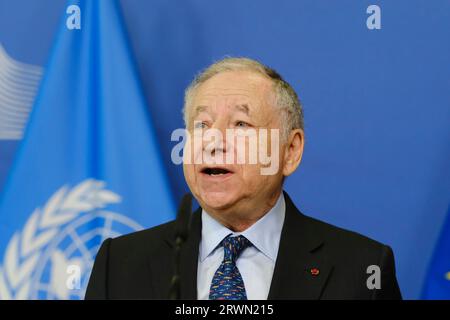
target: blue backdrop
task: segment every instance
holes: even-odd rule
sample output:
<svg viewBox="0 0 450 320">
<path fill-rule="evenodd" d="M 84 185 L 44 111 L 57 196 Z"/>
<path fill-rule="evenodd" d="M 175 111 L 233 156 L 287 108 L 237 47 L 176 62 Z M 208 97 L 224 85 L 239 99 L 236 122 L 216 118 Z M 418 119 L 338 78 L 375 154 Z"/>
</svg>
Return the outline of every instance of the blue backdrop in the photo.
<svg viewBox="0 0 450 320">
<path fill-rule="evenodd" d="M 392 246 L 395 253 L 400 285 L 405 298 L 419 298 L 432 254 L 450 204 L 450 4 L 447 0 L 419 1 L 362 1 L 358 0 L 322 1 L 229 1 L 122 0 L 121 4 L 127 29 L 158 139 L 160 151 L 175 199 L 179 199 L 186 190 L 181 168 L 170 161 L 170 152 L 174 144 L 170 139 L 171 131 L 182 126 L 183 90 L 198 70 L 226 55 L 247 56 L 258 59 L 279 71 L 296 89 L 304 105 L 306 129 L 306 145 L 304 159 L 299 170 L 287 180 L 286 188 L 296 203 L 306 214 L 367 235 Z M 0 44 L 14 60 L 45 67 L 61 16 L 66 10 L 66 0 L 0 0 Z M 14 152 L 20 140 L 0 140 L 0 182 L 2 186 L 9 170 Z M 381 30 L 368 30 L 366 9 L 372 3 L 381 7 Z"/>
</svg>

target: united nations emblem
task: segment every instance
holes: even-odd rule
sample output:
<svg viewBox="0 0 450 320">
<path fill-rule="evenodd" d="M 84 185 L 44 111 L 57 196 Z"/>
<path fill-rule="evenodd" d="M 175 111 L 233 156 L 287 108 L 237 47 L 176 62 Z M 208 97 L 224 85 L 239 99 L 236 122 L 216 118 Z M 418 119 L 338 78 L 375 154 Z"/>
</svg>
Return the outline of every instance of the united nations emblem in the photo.
<svg viewBox="0 0 450 320">
<path fill-rule="evenodd" d="M 109 237 L 114 237 L 142 229 L 139 224 L 125 216 L 105 209 L 108 205 L 120 202 L 121 198 L 118 194 L 106 189 L 104 182 L 92 179 L 88 179 L 71 188 L 63 186 L 52 195 L 43 208 L 36 208 L 26 222 L 23 229 L 14 234 L 7 246 L 3 262 L 0 266 L 0 300 L 8 299 L 83 299 L 95 256 L 103 240 Z"/>
</svg>

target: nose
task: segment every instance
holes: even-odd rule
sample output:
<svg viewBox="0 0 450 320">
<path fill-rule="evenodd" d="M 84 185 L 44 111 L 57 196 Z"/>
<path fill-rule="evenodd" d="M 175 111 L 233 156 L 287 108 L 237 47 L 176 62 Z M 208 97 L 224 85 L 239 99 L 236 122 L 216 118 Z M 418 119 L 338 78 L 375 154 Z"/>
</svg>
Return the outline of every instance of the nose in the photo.
<svg viewBox="0 0 450 320">
<path fill-rule="evenodd" d="M 204 150 L 212 155 L 219 153 L 226 153 L 227 149 L 226 142 L 226 128 L 215 125 L 209 129 L 205 132 L 204 139 Z"/>
<path fill-rule="evenodd" d="M 228 123 L 227 119 L 217 118 L 214 122 L 212 126 L 204 132 L 204 139 L 203 148 L 204 152 L 216 158 L 219 157 L 224 157 L 230 148 L 227 143 L 226 132 L 228 128 Z"/>
</svg>

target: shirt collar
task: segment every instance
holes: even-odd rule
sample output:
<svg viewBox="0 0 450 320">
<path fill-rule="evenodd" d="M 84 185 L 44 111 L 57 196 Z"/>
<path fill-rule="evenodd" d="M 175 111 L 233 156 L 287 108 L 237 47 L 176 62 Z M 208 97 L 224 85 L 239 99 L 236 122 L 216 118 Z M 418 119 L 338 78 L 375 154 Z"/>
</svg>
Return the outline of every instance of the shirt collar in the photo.
<svg viewBox="0 0 450 320">
<path fill-rule="evenodd" d="M 242 232 L 234 232 L 221 224 L 211 216 L 204 210 L 202 210 L 202 239 L 200 247 L 200 261 L 203 262 L 217 247 L 224 238 L 230 234 L 234 236 L 241 235 L 245 236 L 255 247 L 270 259 L 275 262 L 277 256 L 281 234 L 285 216 L 285 200 L 282 192 L 275 205 L 272 209 L 249 228 Z"/>
</svg>

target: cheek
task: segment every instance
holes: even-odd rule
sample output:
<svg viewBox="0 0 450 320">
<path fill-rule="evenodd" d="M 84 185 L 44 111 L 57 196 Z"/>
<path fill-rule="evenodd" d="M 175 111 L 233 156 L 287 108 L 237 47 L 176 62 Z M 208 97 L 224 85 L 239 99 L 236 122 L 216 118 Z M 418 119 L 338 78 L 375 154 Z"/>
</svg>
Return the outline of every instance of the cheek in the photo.
<svg viewBox="0 0 450 320">
<path fill-rule="evenodd" d="M 266 177 L 260 174 L 261 170 L 259 165 L 244 165 L 242 169 L 241 178 L 243 182 L 245 188 L 256 188 L 261 187 L 261 183 L 264 181 Z"/>
<path fill-rule="evenodd" d="M 202 137 L 196 132 L 192 134 L 190 134 L 187 140 L 183 150 L 183 163 L 186 165 L 194 164 L 198 164 L 201 163 L 202 159 Z"/>
<path fill-rule="evenodd" d="M 192 164 L 184 164 L 183 166 L 183 170 L 186 182 L 187 182 L 189 186 L 194 187 L 195 185 L 195 166 Z"/>
<path fill-rule="evenodd" d="M 249 165 L 242 169 L 242 174 L 243 188 L 249 191 L 262 190 L 271 189 L 274 185 L 278 185 L 280 182 L 282 175 L 280 171 L 276 174 L 270 175 L 265 175 L 261 174 L 262 166 L 258 165 Z"/>
</svg>

